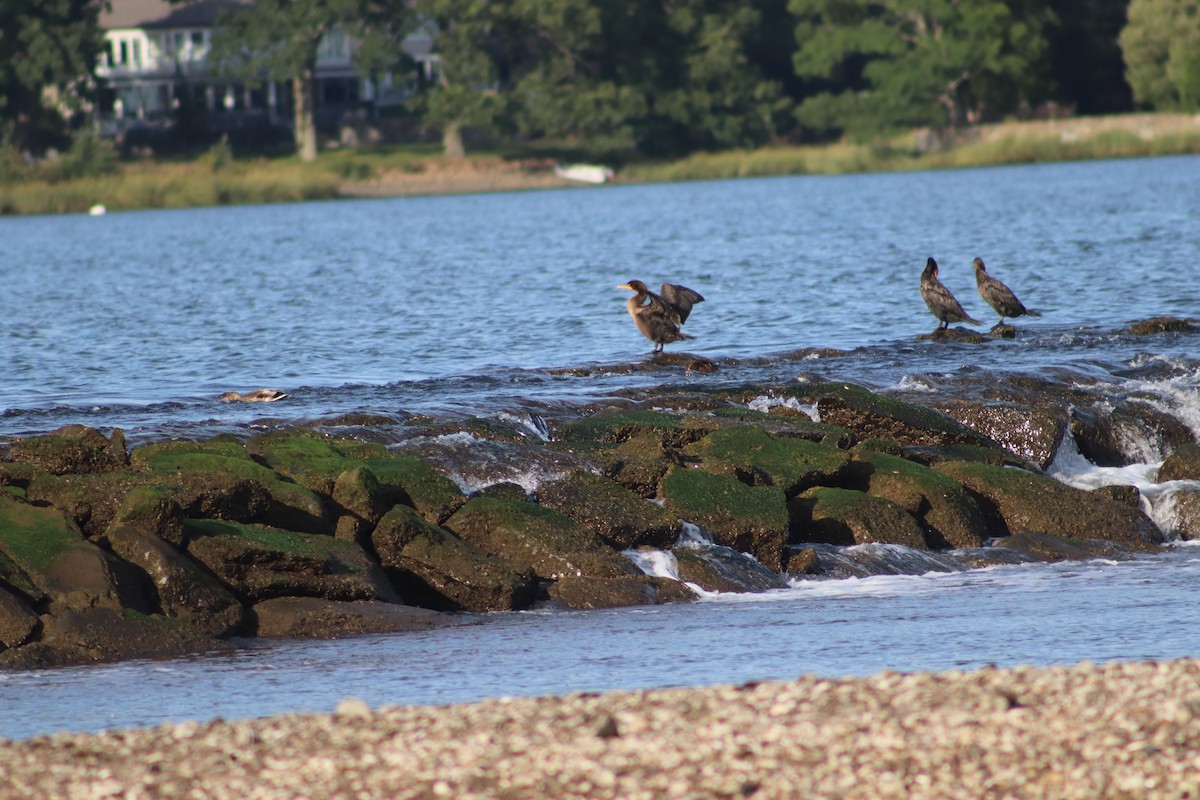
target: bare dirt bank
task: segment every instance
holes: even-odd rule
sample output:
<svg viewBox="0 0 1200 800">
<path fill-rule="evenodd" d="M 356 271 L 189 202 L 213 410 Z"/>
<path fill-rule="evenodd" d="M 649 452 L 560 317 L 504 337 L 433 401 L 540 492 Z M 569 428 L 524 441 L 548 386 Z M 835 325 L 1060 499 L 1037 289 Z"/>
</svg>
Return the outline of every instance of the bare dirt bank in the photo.
<svg viewBox="0 0 1200 800">
<path fill-rule="evenodd" d="M 188 723 L 95 735 L 61 735 L 22 742 L 0 742 L 0 795 L 6 798 L 406 798 L 461 797 L 547 798 L 784 797 L 895 798 L 1196 798 L 1200 792 L 1200 660 L 904 675 L 889 672 L 864 679 L 830 680 L 805 677 L 795 682 L 493 701 L 459 706 L 370 709 L 356 701 L 344 701 L 335 715 L 283 716 L 247 722 Z"/>
<path fill-rule="evenodd" d="M 339 186 L 340 195 L 348 197 L 375 197 L 452 194 L 554 188 L 585 185 L 559 177 L 554 172 L 552 163 L 540 161 L 505 161 L 497 158 L 467 159 L 457 160 L 431 159 L 421 164 L 419 169 L 408 171 L 392 169 L 366 180 L 345 181 Z"/>
</svg>

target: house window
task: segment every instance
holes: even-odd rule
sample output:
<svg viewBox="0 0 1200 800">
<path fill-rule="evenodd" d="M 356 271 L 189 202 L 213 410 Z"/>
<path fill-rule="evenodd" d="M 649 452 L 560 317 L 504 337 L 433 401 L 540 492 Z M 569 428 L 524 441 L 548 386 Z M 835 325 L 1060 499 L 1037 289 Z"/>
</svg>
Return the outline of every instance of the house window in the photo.
<svg viewBox="0 0 1200 800">
<path fill-rule="evenodd" d="M 139 67 L 142 65 L 141 48 L 141 42 L 137 39 L 131 40 L 131 48 L 132 62 L 135 67 Z"/>
<path fill-rule="evenodd" d="M 128 43 L 123 39 L 118 42 L 117 64 L 124 65 L 128 63 Z"/>
</svg>

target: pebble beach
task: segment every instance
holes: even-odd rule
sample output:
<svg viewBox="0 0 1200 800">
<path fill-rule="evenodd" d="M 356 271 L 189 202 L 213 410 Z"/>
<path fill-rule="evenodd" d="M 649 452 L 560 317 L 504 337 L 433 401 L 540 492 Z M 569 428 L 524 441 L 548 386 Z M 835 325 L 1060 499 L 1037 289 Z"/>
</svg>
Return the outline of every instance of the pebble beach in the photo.
<svg viewBox="0 0 1200 800">
<path fill-rule="evenodd" d="M 1190 659 L 1159 663 L 1113 663 L 914 674 L 887 672 L 866 678 L 830 679 L 807 677 L 787 682 L 495 700 L 455 706 L 370 708 L 359 700 L 345 699 L 333 714 L 279 716 L 249 721 L 165 724 L 156 727 L 0 742 L 0 796 L 7 798 L 240 798 L 666 798 L 754 797 L 929 798 L 1196 798 L 1200 790 L 1200 661 Z"/>
</svg>

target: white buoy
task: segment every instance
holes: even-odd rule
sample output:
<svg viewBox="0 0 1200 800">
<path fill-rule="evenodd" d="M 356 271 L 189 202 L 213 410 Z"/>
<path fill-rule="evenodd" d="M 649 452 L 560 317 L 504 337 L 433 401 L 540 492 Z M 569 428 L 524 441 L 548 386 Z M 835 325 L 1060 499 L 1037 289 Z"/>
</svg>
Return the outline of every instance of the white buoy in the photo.
<svg viewBox="0 0 1200 800">
<path fill-rule="evenodd" d="M 104 215 L 107 211 L 106 207 L 102 204 L 96 204 L 91 206 L 88 210 L 88 214 L 92 216 L 97 216 Z"/>
</svg>

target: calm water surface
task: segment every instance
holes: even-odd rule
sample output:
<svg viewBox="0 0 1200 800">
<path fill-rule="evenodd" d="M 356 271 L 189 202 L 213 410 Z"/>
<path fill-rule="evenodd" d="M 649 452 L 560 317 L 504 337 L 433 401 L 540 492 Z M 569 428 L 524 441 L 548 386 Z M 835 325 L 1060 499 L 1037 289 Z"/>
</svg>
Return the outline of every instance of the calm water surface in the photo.
<svg viewBox="0 0 1200 800">
<path fill-rule="evenodd" d="M 805 177 L 498 194 L 0 220 L 0 436 L 40 433 L 68 423 L 124 428 L 133 443 L 169 436 L 251 431 L 359 411 L 396 416 L 516 415 L 536 426 L 537 415 L 639 386 L 793 381 L 799 373 L 910 391 L 951 393 L 974 376 L 1011 372 L 1049 377 L 1110 396 L 1143 398 L 1200 431 L 1200 367 L 1193 335 L 1130 336 L 1127 322 L 1159 315 L 1200 316 L 1200 158 L 1188 157 L 871 176 Z M 698 684 L 825 674 L 1200 655 L 1200 627 L 1193 621 L 1200 553 L 1181 546 L 1135 562 L 1040 565 L 810 583 L 770 594 L 713 597 L 694 604 L 615 611 L 492 615 L 445 631 L 314 643 L 255 644 L 232 655 L 0 675 L 0 736 L 323 709 L 352 694 L 372 703 L 447 703 L 499 695 Z M 936 324 L 918 296 L 918 276 L 929 254 L 969 312 L 990 324 L 996 319 L 976 295 L 970 263 L 977 254 L 1043 318 L 1020 320 L 1021 337 L 980 347 L 916 341 Z M 616 285 L 633 278 L 684 283 L 707 296 L 689 321 L 687 350 L 719 361 L 715 375 L 685 377 L 676 366 L 617 367 L 644 361 L 651 346 L 633 328 Z M 1084 487 L 1118 479 L 1140 485 L 1154 514 L 1166 514 L 1168 487 L 1152 483 L 1159 454 L 1147 446 L 1140 462 L 1116 477 L 1065 452 L 1052 472 Z M 268 409 L 217 403 L 220 392 L 264 386 L 292 394 Z"/>
</svg>

